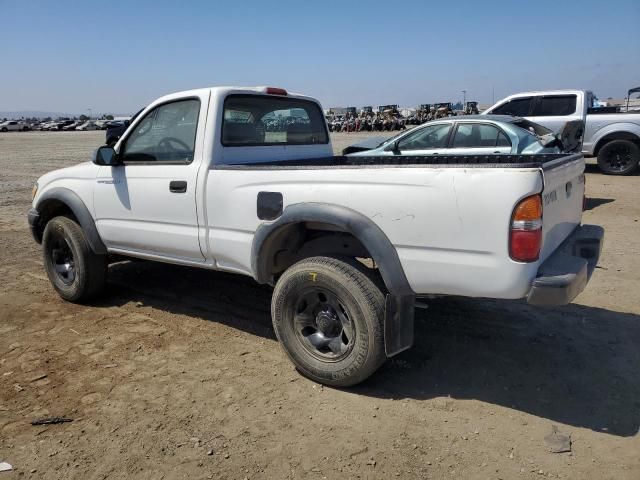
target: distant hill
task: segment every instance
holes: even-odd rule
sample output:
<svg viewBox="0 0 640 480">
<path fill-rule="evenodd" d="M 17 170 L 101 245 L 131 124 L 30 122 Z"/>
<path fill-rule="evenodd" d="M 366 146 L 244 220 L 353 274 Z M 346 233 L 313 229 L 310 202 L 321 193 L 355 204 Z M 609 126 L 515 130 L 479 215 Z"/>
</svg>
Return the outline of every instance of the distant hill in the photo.
<svg viewBox="0 0 640 480">
<path fill-rule="evenodd" d="M 32 111 L 7 111 L 5 112 L 0 112 L 0 118 L 18 119 L 23 117 L 26 118 L 34 118 L 32 117 L 41 118 L 50 117 L 54 118 L 61 117 L 71 117 L 75 116 L 72 114 L 61 112 Z"/>
<path fill-rule="evenodd" d="M 5 118 L 11 119 L 30 118 L 44 118 L 49 117 L 53 118 L 64 117 L 78 117 L 83 114 L 87 116 L 87 112 L 77 113 L 54 112 L 25 110 L 23 111 L 0 111 L 0 119 Z M 116 116 L 129 116 L 132 114 L 125 114 L 109 112 L 105 113 Z M 97 112 L 92 113 L 92 117 L 96 118 L 102 116 L 103 112 L 97 113 Z"/>
</svg>

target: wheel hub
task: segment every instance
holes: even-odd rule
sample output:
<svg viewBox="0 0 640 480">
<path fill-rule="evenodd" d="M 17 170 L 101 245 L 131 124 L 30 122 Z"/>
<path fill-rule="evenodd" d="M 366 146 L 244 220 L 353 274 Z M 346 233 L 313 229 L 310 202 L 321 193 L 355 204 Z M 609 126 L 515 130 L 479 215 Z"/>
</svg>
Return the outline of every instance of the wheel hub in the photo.
<svg viewBox="0 0 640 480">
<path fill-rule="evenodd" d="M 74 282 L 76 274 L 74 257 L 71 249 L 64 238 L 59 238 L 55 243 L 54 247 L 51 252 L 51 256 L 54 269 L 57 275 L 64 284 L 69 285 Z"/>
<path fill-rule="evenodd" d="M 342 326 L 340 321 L 335 313 L 328 310 L 321 310 L 316 316 L 316 323 L 320 332 L 324 335 L 334 337 L 338 335 L 342 331 Z"/>
<path fill-rule="evenodd" d="M 295 334 L 303 346 L 311 354 L 322 361 L 336 361 L 349 354 L 353 347 L 355 339 L 355 332 L 353 323 L 350 319 L 346 309 L 343 304 L 334 293 L 324 289 L 315 287 L 303 292 L 295 301 L 293 320 Z"/>
</svg>

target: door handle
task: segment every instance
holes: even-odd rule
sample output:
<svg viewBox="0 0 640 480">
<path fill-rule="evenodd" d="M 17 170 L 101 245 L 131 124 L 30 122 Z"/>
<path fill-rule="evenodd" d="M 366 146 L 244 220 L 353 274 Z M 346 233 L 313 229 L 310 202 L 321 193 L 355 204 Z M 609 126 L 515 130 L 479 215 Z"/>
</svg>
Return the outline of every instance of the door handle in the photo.
<svg viewBox="0 0 640 480">
<path fill-rule="evenodd" d="M 187 190 L 187 182 L 185 181 L 177 181 L 175 180 L 170 182 L 169 187 L 170 192 L 175 193 L 185 193 Z"/>
</svg>

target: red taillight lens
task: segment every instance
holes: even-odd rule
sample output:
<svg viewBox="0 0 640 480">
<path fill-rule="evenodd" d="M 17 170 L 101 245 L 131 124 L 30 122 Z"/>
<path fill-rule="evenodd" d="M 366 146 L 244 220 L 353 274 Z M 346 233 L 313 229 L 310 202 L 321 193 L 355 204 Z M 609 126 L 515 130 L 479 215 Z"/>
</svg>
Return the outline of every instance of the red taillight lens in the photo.
<svg viewBox="0 0 640 480">
<path fill-rule="evenodd" d="M 542 232 L 541 228 L 534 230 L 512 230 L 510 237 L 510 255 L 512 259 L 523 262 L 531 262 L 537 260 L 539 256 L 542 238 Z"/>
<path fill-rule="evenodd" d="M 514 260 L 522 262 L 530 262 L 538 260 L 542 243 L 542 203 L 540 195 L 534 195 L 524 199 L 517 204 L 513 211 L 509 242 L 509 247 L 510 257 Z"/>
</svg>

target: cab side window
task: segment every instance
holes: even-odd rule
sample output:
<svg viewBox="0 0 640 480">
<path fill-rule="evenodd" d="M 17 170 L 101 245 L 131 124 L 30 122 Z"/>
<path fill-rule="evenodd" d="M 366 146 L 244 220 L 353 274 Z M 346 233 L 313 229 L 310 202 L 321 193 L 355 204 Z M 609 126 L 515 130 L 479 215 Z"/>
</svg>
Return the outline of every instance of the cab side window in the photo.
<svg viewBox="0 0 640 480">
<path fill-rule="evenodd" d="M 525 97 L 511 100 L 505 103 L 494 109 L 491 113 L 498 115 L 509 115 L 522 117 L 523 116 L 528 116 L 530 111 L 532 101 L 532 97 Z"/>
<path fill-rule="evenodd" d="M 199 100 L 190 99 L 166 103 L 155 108 L 142 119 L 127 138 L 121 151 L 121 155 L 124 162 L 132 162 L 190 163 L 194 159 L 195 141 L 200 104 Z"/>
<path fill-rule="evenodd" d="M 556 95 L 552 96 L 546 96 L 539 98 L 533 110 L 532 116 L 562 116 L 574 114 L 576 111 L 577 99 L 577 95 Z"/>
<path fill-rule="evenodd" d="M 442 124 L 438 125 L 431 125 L 420 129 L 406 136 L 398 142 L 398 148 L 401 150 L 419 150 L 445 148 L 446 147 L 451 125 L 447 124 Z"/>
</svg>

